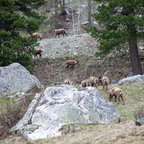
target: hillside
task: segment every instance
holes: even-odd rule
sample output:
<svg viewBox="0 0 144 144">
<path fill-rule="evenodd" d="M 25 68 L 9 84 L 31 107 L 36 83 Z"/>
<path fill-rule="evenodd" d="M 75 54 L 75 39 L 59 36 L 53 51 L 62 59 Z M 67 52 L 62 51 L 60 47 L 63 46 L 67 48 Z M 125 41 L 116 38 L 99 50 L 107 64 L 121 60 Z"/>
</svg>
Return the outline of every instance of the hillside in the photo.
<svg viewBox="0 0 144 144">
<path fill-rule="evenodd" d="M 48 57 L 56 58 L 57 57 L 67 56 L 82 55 L 94 56 L 95 52 L 97 52 L 97 41 L 88 34 L 86 33 L 81 34 L 69 35 L 69 33 L 68 32 L 68 36 L 63 37 L 62 34 L 60 38 L 56 37 L 57 38 L 47 38 L 40 41 L 39 40 L 40 45 L 43 45 L 43 49 L 44 51 L 42 55 L 43 58 Z"/>
<path fill-rule="evenodd" d="M 109 71 L 106 75 L 110 80 L 110 84 L 109 89 L 118 86 L 111 83 L 113 81 L 118 82 L 119 80 L 132 75 L 131 63 L 130 62 L 130 57 L 126 50 L 121 52 L 117 51 L 106 56 L 105 58 L 101 57 L 96 57 L 95 54 L 98 50 L 98 41 L 94 38 L 82 28 L 82 23 L 88 20 L 87 11 L 87 0 L 66 0 L 66 9 L 69 15 L 59 15 L 55 16 L 53 13 L 53 8 L 50 9 L 50 14 L 45 12 L 47 5 L 45 5 L 39 9 L 39 13 L 41 13 L 48 17 L 42 25 L 38 32 L 43 34 L 43 40 L 38 40 L 39 46 L 34 49 L 40 48 L 44 50 L 42 54 L 42 58 L 33 57 L 32 62 L 32 74 L 36 76 L 44 86 L 44 88 L 51 86 L 57 86 L 63 84 L 65 79 L 70 79 L 74 84 L 77 88 L 81 87 L 81 81 L 90 77 L 90 76 L 94 76 L 98 77 L 103 75 L 105 71 Z M 134 115 L 138 108 L 144 105 L 144 82 L 140 83 L 139 82 L 134 84 L 129 85 L 117 85 L 122 89 L 124 96 L 125 105 L 120 104 L 116 103 L 113 98 L 112 102 L 117 108 L 120 114 L 121 118 L 121 122 L 116 124 L 112 123 L 107 125 L 101 124 L 72 124 L 63 127 L 63 136 L 54 137 L 46 139 L 41 139 L 34 141 L 29 141 L 25 140 L 22 136 L 13 134 L 8 136 L 0 141 L 0 144 L 127 144 L 144 144 L 144 126 L 135 126 L 135 117 Z M 60 28 L 66 28 L 67 36 L 54 37 L 53 29 L 58 29 Z M 76 65 L 72 68 L 65 68 L 65 62 L 71 59 L 78 60 L 79 64 L 80 65 Z M 101 86 L 97 89 L 104 97 L 108 102 L 109 100 L 108 96 Z M 141 63 L 144 71 L 144 51 L 141 49 L 140 53 Z M 73 24 L 72 13 L 74 16 L 74 22 Z M 27 104 L 24 108 L 26 112 Z M 69 18 L 69 22 L 65 20 Z M 144 45 L 140 44 L 143 48 Z M 78 20 L 78 15 L 80 17 Z M 29 104 L 31 100 L 30 98 Z"/>
<path fill-rule="evenodd" d="M 117 124 L 111 123 L 113 124 L 106 125 L 98 124 L 78 125 L 71 125 L 67 127 L 65 127 L 65 134 L 61 136 L 52 138 L 34 141 L 27 142 L 26 140 L 19 136 L 10 136 L 5 139 L 0 141 L 1 144 L 53 144 L 114 144 L 126 144 L 124 143 L 133 144 L 143 144 L 144 138 L 144 126 L 135 126 L 134 119 L 135 121 L 134 115 L 135 111 L 141 106 L 144 104 L 143 98 L 144 88 L 144 83 L 135 83 L 137 84 L 129 85 L 124 85 L 119 87 L 123 90 L 124 94 L 125 105 L 115 103 L 114 100 L 112 101 L 116 106 L 118 109 L 121 116 L 121 122 Z M 103 91 L 101 87 L 100 86 L 99 90 L 104 96 L 108 101 L 108 98 L 105 92 Z M 109 87 L 113 87 L 115 86 L 111 86 Z"/>
</svg>

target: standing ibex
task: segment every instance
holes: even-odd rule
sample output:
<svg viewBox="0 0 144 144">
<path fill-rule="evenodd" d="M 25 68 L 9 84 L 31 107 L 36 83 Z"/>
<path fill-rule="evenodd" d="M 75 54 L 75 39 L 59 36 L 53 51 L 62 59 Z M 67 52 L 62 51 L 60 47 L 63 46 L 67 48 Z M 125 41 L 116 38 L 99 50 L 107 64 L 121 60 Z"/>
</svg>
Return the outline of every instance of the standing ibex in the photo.
<svg viewBox="0 0 144 144">
<path fill-rule="evenodd" d="M 117 98 L 120 103 L 120 97 L 122 99 L 123 103 L 124 106 L 124 101 L 123 96 L 124 98 L 122 90 L 120 88 L 116 87 L 112 88 L 110 91 L 106 91 L 109 96 L 109 100 L 111 101 L 114 95 L 115 97 L 115 103 L 117 100 Z"/>
<path fill-rule="evenodd" d="M 37 58 L 38 58 L 38 54 L 40 59 L 42 55 L 40 54 L 45 50 L 40 49 L 36 49 L 35 52 L 37 53 L 35 53 Z"/>
<path fill-rule="evenodd" d="M 59 38 L 62 33 L 63 37 L 65 36 L 63 35 L 67 35 L 66 30 L 67 29 L 56 29 L 52 31 L 56 32 L 55 33 L 55 37 L 58 35 Z"/>
<path fill-rule="evenodd" d="M 74 65 L 78 64 L 79 66 L 79 62 L 76 60 L 67 60 L 65 64 L 65 68 L 69 68 L 69 66 L 74 67 Z"/>
<path fill-rule="evenodd" d="M 99 81 L 99 85 L 102 85 L 104 90 L 108 90 L 109 80 L 105 75 L 106 75 L 109 70 L 107 71 L 101 76 L 100 75 L 98 79 Z"/>
</svg>

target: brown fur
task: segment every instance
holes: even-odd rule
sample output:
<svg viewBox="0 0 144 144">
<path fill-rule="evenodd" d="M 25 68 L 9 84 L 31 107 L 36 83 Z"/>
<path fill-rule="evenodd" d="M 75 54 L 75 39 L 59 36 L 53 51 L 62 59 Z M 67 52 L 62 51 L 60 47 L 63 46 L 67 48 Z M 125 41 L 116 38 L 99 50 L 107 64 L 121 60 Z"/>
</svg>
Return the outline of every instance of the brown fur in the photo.
<svg viewBox="0 0 144 144">
<path fill-rule="evenodd" d="M 122 90 L 120 89 L 121 88 L 115 87 L 113 88 L 109 91 L 107 92 L 109 96 L 109 98 L 110 102 L 114 95 L 115 97 L 115 103 L 117 100 L 117 98 L 120 103 L 120 97 L 122 99 L 123 103 L 124 106 L 124 101 L 123 96 L 124 98 Z"/>
<path fill-rule="evenodd" d="M 33 33 L 32 36 L 33 38 L 38 39 L 42 39 L 42 34 L 38 33 Z"/>
<path fill-rule="evenodd" d="M 105 80 L 103 78 L 106 77 L 105 75 L 110 71 L 108 69 L 107 72 L 106 70 L 102 76 L 98 76 L 100 77 L 98 78 L 99 82 L 98 83 L 100 84 L 98 84 L 100 87 L 102 84 L 104 89 L 106 86 L 107 88 L 109 87 L 104 85 L 103 86 Z M 107 82 L 109 83 L 109 79 L 107 77 Z M 103 79 L 103 83 L 102 80 L 102 78 Z"/>
<path fill-rule="evenodd" d="M 57 29 L 53 31 L 55 32 L 55 38 L 56 36 L 60 37 L 61 33 L 62 34 L 64 38 L 64 35 L 69 35 L 66 33 L 66 29 Z"/>
<path fill-rule="evenodd" d="M 79 66 L 79 62 L 76 60 L 67 60 L 65 64 L 65 68 L 69 68 L 69 66 L 74 67 L 74 65 L 78 64 Z"/>
<path fill-rule="evenodd" d="M 35 54 L 38 59 L 38 54 L 40 59 L 42 55 L 40 54 L 44 51 L 40 49 L 36 49 L 35 51 L 37 52 Z"/>
<path fill-rule="evenodd" d="M 90 79 L 86 79 L 81 82 L 82 87 L 93 86 L 94 85 L 92 80 Z"/>
<path fill-rule="evenodd" d="M 65 84 L 73 85 L 73 81 L 72 83 L 69 79 L 67 79 L 64 81 L 64 85 Z"/>
<path fill-rule="evenodd" d="M 96 77 L 90 77 L 90 80 L 92 81 L 93 87 L 94 85 L 97 89 L 98 88 L 99 82 L 98 78 Z"/>
<path fill-rule="evenodd" d="M 102 85 L 104 90 L 108 90 L 109 80 L 107 77 L 102 77 Z"/>
</svg>

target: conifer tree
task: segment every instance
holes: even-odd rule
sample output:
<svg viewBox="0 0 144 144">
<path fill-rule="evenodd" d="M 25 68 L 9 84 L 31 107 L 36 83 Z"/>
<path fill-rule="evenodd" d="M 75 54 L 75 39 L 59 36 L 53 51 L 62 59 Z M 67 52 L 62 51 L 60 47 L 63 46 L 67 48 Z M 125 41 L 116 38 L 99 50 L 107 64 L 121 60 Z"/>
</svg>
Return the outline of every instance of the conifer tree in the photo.
<svg viewBox="0 0 144 144">
<path fill-rule="evenodd" d="M 36 46 L 36 40 L 32 39 L 26 35 L 31 34 L 39 29 L 40 24 L 43 22 L 44 18 L 37 13 L 37 9 L 42 5 L 43 5 L 45 0 L 0 0 L 0 66 L 6 66 L 14 62 L 18 62 L 25 66 L 28 70 L 31 70 L 31 65 L 32 53 L 34 49 L 34 46 Z"/>
<path fill-rule="evenodd" d="M 134 75 L 139 74 L 143 74 L 142 68 L 139 57 L 138 48 L 138 44 L 139 40 L 144 39 L 144 0 L 93 0 L 99 4 L 99 5 L 97 9 L 97 13 L 93 14 L 94 19 L 98 22 L 102 29 L 98 29 L 94 27 L 92 27 L 90 31 L 91 31 L 92 36 L 98 38 L 98 39 L 100 43 L 99 50 L 100 50 L 99 54 L 107 54 L 115 50 L 119 49 L 123 49 L 123 46 L 127 46 L 129 49 L 131 62 L 132 70 Z"/>
</svg>

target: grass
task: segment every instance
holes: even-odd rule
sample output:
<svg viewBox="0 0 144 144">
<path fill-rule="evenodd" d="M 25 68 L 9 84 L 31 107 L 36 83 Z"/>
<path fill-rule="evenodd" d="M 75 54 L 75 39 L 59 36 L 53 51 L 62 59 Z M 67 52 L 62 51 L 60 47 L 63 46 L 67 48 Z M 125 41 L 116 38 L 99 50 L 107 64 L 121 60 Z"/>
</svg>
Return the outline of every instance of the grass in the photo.
<svg viewBox="0 0 144 144">
<path fill-rule="evenodd" d="M 134 120 L 134 113 L 136 109 L 144 104 L 144 98 L 143 100 L 144 92 L 144 83 L 134 83 L 136 84 L 126 85 L 120 85 L 117 87 L 121 88 L 124 94 L 124 97 L 125 105 L 119 104 L 118 106 L 118 104 L 114 102 L 114 98 L 113 97 L 112 101 L 116 106 L 117 107 L 123 121 L 130 120 Z M 106 100 L 108 100 L 108 96 L 107 95 L 103 90 L 99 88 L 99 90 L 103 96 L 104 96 Z M 112 87 L 112 85 L 109 87 L 110 89 L 116 86 L 113 85 Z"/>
<path fill-rule="evenodd" d="M 111 144 L 113 143 L 118 144 L 122 144 L 126 143 L 128 144 L 137 143 L 142 143 L 144 139 L 144 126 L 142 127 L 134 127 L 134 113 L 137 108 L 144 104 L 143 98 L 144 90 L 144 83 L 134 83 L 136 84 L 126 85 L 118 85 L 123 91 L 124 95 L 125 105 L 115 103 L 113 98 L 112 102 L 117 108 L 120 114 L 122 121 L 122 122 L 118 124 L 114 124 L 114 123 L 108 125 L 104 124 L 86 124 L 69 125 L 73 128 L 78 127 L 82 130 L 73 133 L 51 138 L 45 139 L 41 139 L 34 141 L 30 141 L 31 144 L 46 144 L 44 143 L 51 144 Z M 8 143 L 11 144 L 18 139 L 17 137 L 13 137 L 11 138 L 7 138 L 7 139 L 0 142 L 0 144 L 6 144 L 6 142 L 10 142 Z M 103 96 L 104 96 L 107 101 L 109 99 L 108 98 L 107 94 L 103 91 L 102 87 L 97 88 Z M 110 89 L 116 86 L 114 85 L 110 85 L 109 88 Z M 130 127 L 130 130 L 125 130 L 126 126 Z M 23 144 L 27 143 L 25 139 L 23 143 Z M 20 142 L 15 143 L 20 144 Z"/>
</svg>

